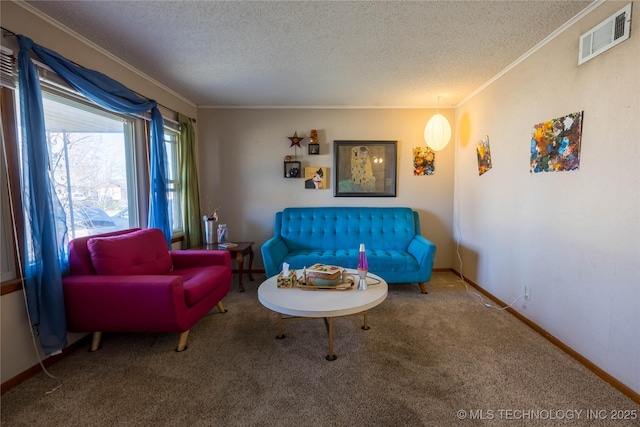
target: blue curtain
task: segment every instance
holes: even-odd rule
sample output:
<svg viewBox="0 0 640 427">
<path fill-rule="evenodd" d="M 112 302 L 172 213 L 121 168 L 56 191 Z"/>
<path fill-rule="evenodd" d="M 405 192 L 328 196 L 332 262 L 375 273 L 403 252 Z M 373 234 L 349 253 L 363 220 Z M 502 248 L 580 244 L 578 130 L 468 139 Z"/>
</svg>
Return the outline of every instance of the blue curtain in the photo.
<svg viewBox="0 0 640 427">
<path fill-rule="evenodd" d="M 62 290 L 62 272 L 66 269 L 67 261 L 66 244 L 67 234 L 65 213 L 53 188 L 53 181 L 50 176 L 49 159 L 42 108 L 42 101 L 37 70 L 29 58 L 28 51 L 22 48 L 22 39 L 19 39 L 21 48 L 19 54 L 19 79 L 22 126 L 22 165 L 21 170 L 22 200 L 25 223 L 23 263 L 24 264 L 25 284 L 30 320 L 39 337 L 41 346 L 46 355 L 58 353 L 67 345 L 65 308 Z"/>
<path fill-rule="evenodd" d="M 66 323 L 61 278 L 66 269 L 68 257 L 66 246 L 67 235 L 65 214 L 54 190 L 50 173 L 41 93 L 37 71 L 29 55 L 31 50 L 47 65 L 78 91 L 97 104 L 118 113 L 139 113 L 151 110 L 151 126 L 149 227 L 162 229 L 169 247 L 171 243 L 172 226 L 168 210 L 166 172 L 166 154 L 164 143 L 163 119 L 155 101 L 142 98 L 121 84 L 100 73 L 80 67 L 54 52 L 36 44 L 29 38 L 19 35 L 18 40 L 20 46 L 18 70 L 19 76 L 23 144 L 22 153 L 22 191 L 25 221 L 25 248 L 24 253 L 25 283 L 31 321 L 38 330 L 43 351 L 48 355 L 61 351 L 66 345 Z"/>
</svg>

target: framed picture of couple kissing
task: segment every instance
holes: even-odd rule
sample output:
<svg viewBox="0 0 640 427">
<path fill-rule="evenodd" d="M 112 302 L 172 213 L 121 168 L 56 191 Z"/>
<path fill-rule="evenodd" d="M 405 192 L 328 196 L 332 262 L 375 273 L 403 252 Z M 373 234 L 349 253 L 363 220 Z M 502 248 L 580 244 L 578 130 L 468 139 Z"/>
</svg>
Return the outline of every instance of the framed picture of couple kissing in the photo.
<svg viewBox="0 0 640 427">
<path fill-rule="evenodd" d="M 335 197 L 396 197 L 397 141 L 343 140 L 335 140 L 334 145 Z"/>
</svg>

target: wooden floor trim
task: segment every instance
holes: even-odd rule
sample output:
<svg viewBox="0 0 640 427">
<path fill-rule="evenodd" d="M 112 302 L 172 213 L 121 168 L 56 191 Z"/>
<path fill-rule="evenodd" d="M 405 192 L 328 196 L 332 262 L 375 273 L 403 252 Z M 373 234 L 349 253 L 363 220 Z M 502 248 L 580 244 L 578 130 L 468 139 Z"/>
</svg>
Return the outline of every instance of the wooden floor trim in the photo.
<svg viewBox="0 0 640 427">
<path fill-rule="evenodd" d="M 583 365 L 592 372 L 628 397 L 635 402 L 640 404 L 640 393 L 638 393 L 609 374 L 601 368 L 538 325 L 517 311 L 509 307 L 504 310 L 507 311 L 560 349 Z M 458 272 L 454 269 L 448 269 L 452 272 L 464 279 L 465 282 L 472 286 L 487 297 L 503 308 L 508 305 L 484 289 L 479 285 Z"/>
<path fill-rule="evenodd" d="M 3 394 L 11 389 L 42 371 L 42 367 L 39 363 L 24 371 L 1 384 L 0 389 L 1 389 L 0 394 Z M 85 337 L 64 348 L 61 354 L 55 356 L 51 356 L 43 360 L 42 364 L 47 368 L 77 350 L 78 348 L 87 346 L 91 338 L 91 333 Z"/>
</svg>

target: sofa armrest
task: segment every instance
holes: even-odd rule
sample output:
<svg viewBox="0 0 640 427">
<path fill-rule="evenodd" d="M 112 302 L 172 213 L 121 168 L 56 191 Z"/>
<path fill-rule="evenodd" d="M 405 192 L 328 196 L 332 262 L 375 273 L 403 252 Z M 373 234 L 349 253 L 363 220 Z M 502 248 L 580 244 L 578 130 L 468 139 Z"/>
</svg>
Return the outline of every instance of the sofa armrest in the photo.
<svg viewBox="0 0 640 427">
<path fill-rule="evenodd" d="M 182 278 L 178 276 L 162 275 L 112 276 L 80 276 L 68 276 L 63 278 L 63 289 L 69 330 L 76 332 L 105 331 L 170 331 L 181 332 L 175 317 L 167 314 L 183 312 L 186 308 Z"/>
<path fill-rule="evenodd" d="M 436 248 L 435 244 L 419 235 L 416 235 L 412 241 L 409 244 L 407 251 L 418 261 L 421 270 L 428 269 L 430 273 L 433 268 L 434 259 L 435 259 Z"/>
<path fill-rule="evenodd" d="M 289 252 L 289 250 L 281 236 L 275 236 L 268 240 L 262 245 L 261 250 L 266 276 L 271 277 L 277 275 L 281 270 L 281 265 L 282 261 Z"/>
<path fill-rule="evenodd" d="M 231 269 L 231 261 L 230 252 L 225 250 L 172 250 L 170 253 L 173 263 L 173 268 L 178 269 L 191 268 L 216 265 L 225 266 Z"/>
</svg>

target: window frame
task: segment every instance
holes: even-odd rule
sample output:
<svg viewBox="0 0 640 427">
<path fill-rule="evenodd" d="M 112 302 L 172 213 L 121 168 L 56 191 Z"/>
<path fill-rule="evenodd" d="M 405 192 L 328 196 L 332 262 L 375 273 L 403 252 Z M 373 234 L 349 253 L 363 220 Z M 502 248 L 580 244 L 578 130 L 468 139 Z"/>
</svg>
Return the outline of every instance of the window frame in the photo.
<svg viewBox="0 0 640 427">
<path fill-rule="evenodd" d="M 181 196 L 182 186 L 180 180 L 180 174 L 179 149 L 178 145 L 180 140 L 180 132 L 177 124 L 165 118 L 165 146 L 167 154 L 167 184 L 168 192 L 172 193 L 173 207 L 171 214 L 172 218 L 172 234 L 173 238 L 179 237 L 184 235 L 184 225 L 182 208 L 181 203 Z M 172 170 L 176 176 L 170 176 Z"/>
<path fill-rule="evenodd" d="M 17 119 L 15 105 L 16 90 L 2 86 L 0 89 L 0 98 L 3 139 L 3 155 L 6 155 L 7 177 L 8 195 L 15 205 L 22 205 L 21 200 L 20 181 L 18 156 Z M 13 216 L 14 226 L 12 223 L 10 238 L 4 243 L 13 249 L 12 257 L 15 270 L 15 278 L 5 281 L 0 282 L 0 295 L 4 295 L 12 292 L 21 290 L 23 281 L 18 257 L 17 255 L 23 246 L 23 238 L 22 233 L 14 234 L 14 230 L 21 230 L 24 226 L 24 222 L 22 209 L 16 209 Z M 1 191 L 5 191 L 4 187 Z"/>
</svg>

